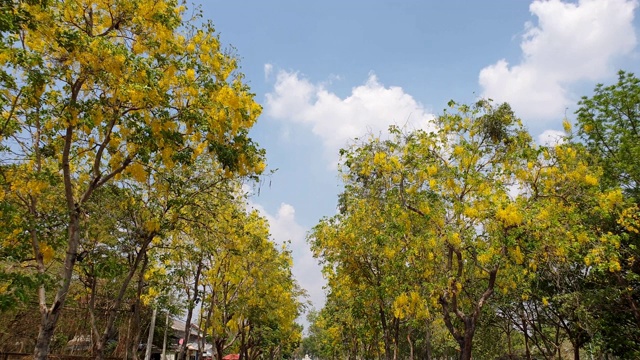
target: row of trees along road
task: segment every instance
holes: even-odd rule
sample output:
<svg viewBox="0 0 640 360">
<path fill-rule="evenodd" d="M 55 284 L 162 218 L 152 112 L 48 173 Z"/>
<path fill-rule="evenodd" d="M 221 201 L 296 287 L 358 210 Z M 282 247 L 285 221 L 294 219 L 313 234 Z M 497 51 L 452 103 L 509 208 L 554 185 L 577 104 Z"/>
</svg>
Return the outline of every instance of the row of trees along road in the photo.
<svg viewBox="0 0 640 360">
<path fill-rule="evenodd" d="M 303 349 L 319 359 L 438 359 L 453 356 L 462 359 L 516 358 L 579 359 L 582 351 L 594 356 L 616 356 L 630 359 L 640 357 L 640 262 L 639 245 L 640 215 L 638 206 L 640 177 L 640 81 L 631 74 L 620 72 L 618 84 L 606 87 L 599 84 L 593 96 L 581 99 L 577 113 L 577 131 L 565 120 L 566 138 L 552 146 L 537 145 L 507 104 L 496 106 L 484 99 L 471 106 L 450 103 L 450 109 L 434 119 L 431 131 L 391 128 L 391 139 L 385 140 L 372 136 L 341 152 L 344 190 L 339 199 L 339 214 L 321 221 L 308 237 L 315 254 L 323 263 L 328 285 L 327 303 L 319 312 L 311 313 L 309 336 L 303 341 Z"/>
<path fill-rule="evenodd" d="M 228 351 L 240 352 L 244 359 L 275 358 L 293 351 L 302 330 L 294 322 L 300 310 L 300 291 L 291 276 L 291 254 L 270 241 L 267 222 L 255 212 L 247 212 L 242 183 L 255 180 L 264 171 L 264 152 L 247 135 L 262 110 L 238 71 L 235 55 L 222 49 L 211 23 L 201 20 L 198 11 L 188 11 L 178 0 L 24 1 L 2 0 L 0 20 L 0 269 L 0 351 L 34 349 L 34 359 L 45 360 L 52 351 L 61 351 L 73 335 L 91 335 L 95 359 L 113 355 L 136 359 L 151 307 L 186 315 L 185 334 L 196 321 L 216 348 L 218 360 Z M 186 341 L 180 348 L 178 359 L 184 358 Z M 201 306 L 200 318 L 194 317 L 195 306 Z"/>
</svg>

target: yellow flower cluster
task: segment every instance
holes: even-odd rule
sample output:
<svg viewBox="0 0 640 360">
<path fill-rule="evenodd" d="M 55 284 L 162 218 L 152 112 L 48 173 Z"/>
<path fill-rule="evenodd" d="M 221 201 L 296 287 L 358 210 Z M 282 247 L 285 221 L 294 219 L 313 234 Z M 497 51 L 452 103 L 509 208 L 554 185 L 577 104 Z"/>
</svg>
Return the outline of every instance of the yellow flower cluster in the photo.
<svg viewBox="0 0 640 360">
<path fill-rule="evenodd" d="M 513 203 L 509 203 L 505 208 L 500 209 L 496 211 L 496 218 L 504 223 L 505 226 L 515 226 L 521 224 L 523 220 L 522 216 L 517 209 Z"/>
<path fill-rule="evenodd" d="M 139 163 L 135 163 L 131 164 L 127 170 L 127 173 L 131 175 L 135 180 L 141 183 L 142 183 L 146 182 L 148 174 L 147 173 L 144 167 L 144 166 Z"/>
<path fill-rule="evenodd" d="M 493 254 L 491 251 L 487 251 L 480 254 L 477 257 L 478 262 L 482 265 L 485 265 L 491 261 Z"/>
<path fill-rule="evenodd" d="M 511 252 L 511 254 L 515 262 L 519 265 L 523 263 L 524 261 L 524 255 L 521 250 L 520 246 L 516 246 Z"/>
<path fill-rule="evenodd" d="M 419 319 L 423 319 L 429 317 L 429 313 L 426 302 L 416 291 L 412 291 L 408 293 L 401 293 L 395 300 L 393 306 L 394 316 L 399 319 L 403 319 L 408 317 L 413 316 Z"/>
<path fill-rule="evenodd" d="M 623 199 L 622 189 L 616 189 L 614 190 L 605 192 L 599 196 L 598 201 L 600 208 L 605 211 L 609 211 L 618 205 L 622 203 Z"/>
<path fill-rule="evenodd" d="M 640 233 L 640 208 L 636 205 L 635 205 L 628 208 L 624 209 L 620 215 L 618 223 L 624 227 L 627 231 L 632 232 L 637 234 Z"/>
<path fill-rule="evenodd" d="M 477 217 L 479 213 L 477 209 L 474 207 L 468 206 L 464 209 L 463 213 L 466 217 L 471 218 L 475 218 Z"/>
<path fill-rule="evenodd" d="M 598 184 L 598 178 L 590 174 L 586 174 L 584 178 L 585 183 L 588 185 L 594 186 Z"/>
</svg>

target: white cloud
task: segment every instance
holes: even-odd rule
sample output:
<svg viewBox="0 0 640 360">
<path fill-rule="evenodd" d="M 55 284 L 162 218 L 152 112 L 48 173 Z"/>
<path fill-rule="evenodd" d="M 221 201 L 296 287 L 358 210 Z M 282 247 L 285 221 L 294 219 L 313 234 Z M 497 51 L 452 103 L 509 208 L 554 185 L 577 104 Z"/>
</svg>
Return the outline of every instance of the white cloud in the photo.
<svg viewBox="0 0 640 360">
<path fill-rule="evenodd" d="M 260 212 L 269 222 L 271 235 L 276 242 L 281 245 L 290 240 L 290 248 L 292 252 L 293 260 L 293 267 L 292 272 L 301 287 L 305 289 L 309 295 L 309 299 L 317 309 L 321 308 L 324 304 L 325 300 L 325 296 L 323 287 L 325 283 L 321 273 L 321 269 L 313 255 L 306 241 L 306 237 L 307 229 L 297 223 L 294 207 L 290 204 L 282 203 L 279 208 L 277 214 L 273 215 L 268 213 L 262 206 L 254 203 L 250 205 Z"/>
<path fill-rule="evenodd" d="M 433 117 L 423 106 L 401 88 L 396 86 L 386 87 L 382 85 L 374 74 L 370 74 L 366 82 L 353 88 L 349 96 L 342 98 L 327 89 L 323 83 L 314 84 L 296 72 L 279 71 L 273 91 L 266 95 L 266 114 L 276 119 L 308 125 L 323 142 L 327 158 L 335 165 L 339 149 L 348 145 L 350 140 L 372 133 L 376 134 L 386 134 L 389 125 L 393 124 L 411 129 L 418 128 L 428 128 Z"/>
<path fill-rule="evenodd" d="M 479 76 L 479 82 L 483 90 L 482 96 L 510 103 L 519 115 L 528 120 L 546 120 L 560 118 L 572 101 L 568 88 L 571 84 L 581 80 L 596 81 L 611 74 L 614 60 L 620 56 L 630 54 L 636 46 L 636 37 L 633 25 L 634 11 L 638 4 L 636 0 L 580 0 L 576 3 L 572 3 L 555 0 L 544 1 L 536 0 L 530 6 L 530 12 L 538 18 L 537 26 L 532 23 L 525 24 L 525 31 L 520 45 L 523 58 L 519 64 L 510 66 L 504 59 L 482 69 Z"/>
<path fill-rule="evenodd" d="M 556 130 L 548 129 L 550 130 L 546 130 L 538 136 L 538 143 L 545 146 L 552 146 L 564 143 L 564 141 L 566 134 L 565 132 Z"/>
<path fill-rule="evenodd" d="M 264 64 L 264 73 L 265 81 L 269 79 L 272 73 L 273 69 L 273 65 L 269 63 L 265 63 L 267 64 Z"/>
</svg>

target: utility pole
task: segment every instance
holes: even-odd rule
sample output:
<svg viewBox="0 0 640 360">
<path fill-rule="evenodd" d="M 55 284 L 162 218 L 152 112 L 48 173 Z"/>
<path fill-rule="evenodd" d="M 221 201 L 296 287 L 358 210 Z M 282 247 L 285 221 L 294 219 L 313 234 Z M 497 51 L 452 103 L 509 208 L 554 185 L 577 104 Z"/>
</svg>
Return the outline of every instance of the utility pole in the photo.
<svg viewBox="0 0 640 360">
<path fill-rule="evenodd" d="M 167 311 L 166 316 L 166 324 L 164 332 L 164 335 L 162 353 L 161 360 L 166 360 L 166 349 L 167 337 L 167 333 L 169 326 L 169 311 Z"/>
<path fill-rule="evenodd" d="M 151 354 L 154 331 L 156 316 L 157 310 L 155 306 L 153 309 L 152 315 L 149 332 L 146 350 L 145 356 L 145 360 L 150 360 Z"/>
</svg>

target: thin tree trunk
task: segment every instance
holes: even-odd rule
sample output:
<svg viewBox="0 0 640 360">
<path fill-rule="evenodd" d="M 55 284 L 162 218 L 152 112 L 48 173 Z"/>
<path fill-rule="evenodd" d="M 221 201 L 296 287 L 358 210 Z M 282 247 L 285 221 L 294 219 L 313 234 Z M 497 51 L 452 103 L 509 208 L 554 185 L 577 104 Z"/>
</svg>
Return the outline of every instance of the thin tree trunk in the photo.
<svg viewBox="0 0 640 360">
<path fill-rule="evenodd" d="M 430 324 L 428 320 L 425 320 L 425 356 L 426 360 L 430 360 L 432 359 L 431 338 L 431 329 Z"/>
<path fill-rule="evenodd" d="M 97 294 L 97 282 L 95 276 L 93 276 L 93 269 L 91 269 L 92 275 L 90 275 L 89 280 L 91 283 L 91 291 L 90 298 L 88 304 L 88 309 L 90 317 L 91 337 L 93 345 L 92 350 L 93 356 L 98 360 L 102 360 L 102 347 L 100 346 L 99 333 L 97 327 L 97 323 L 95 313 L 95 301 Z"/>
<path fill-rule="evenodd" d="M 38 293 L 41 321 L 34 351 L 34 360 L 47 360 L 50 350 L 51 340 L 66 300 L 70 286 L 80 241 L 80 225 L 81 205 L 91 194 L 99 182 L 93 182 L 85 192 L 82 200 L 77 202 L 74 196 L 70 163 L 71 149 L 75 129 L 73 125 L 68 125 L 65 131 L 64 144 L 62 156 L 62 166 L 65 197 L 69 220 L 67 224 L 68 233 L 66 254 L 60 276 L 60 283 L 51 307 L 47 307 L 47 303 L 44 284 L 40 285 Z M 44 271 L 44 261 L 36 238 L 33 244 L 40 272 Z M 75 103 L 84 81 L 79 79 L 72 85 L 71 103 Z M 39 152 L 36 148 L 37 164 L 39 168 L 41 163 Z M 39 136 L 39 129 L 36 134 L 37 140 Z M 33 205 L 34 209 L 36 204 L 34 199 Z M 32 236 L 37 235 L 33 232 Z"/>
<path fill-rule="evenodd" d="M 126 360 L 130 360 L 129 353 L 131 347 L 130 346 L 130 338 L 131 330 L 132 314 L 130 314 L 128 319 L 127 330 L 124 347 L 125 347 L 125 352 L 124 359 Z"/>
<path fill-rule="evenodd" d="M 193 314 L 194 303 L 196 298 L 198 297 L 199 281 L 203 265 L 203 261 L 200 261 L 197 266 L 192 297 L 188 298 L 187 316 L 185 326 L 185 338 L 183 342 L 180 346 L 178 352 L 178 360 L 185 360 L 186 347 L 189 341 L 191 333 L 191 322 Z"/>
<path fill-rule="evenodd" d="M 144 286 L 144 273 L 148 264 L 148 259 L 146 255 L 143 258 L 143 264 L 138 274 L 137 289 L 137 296 L 134 304 L 133 313 L 133 321 L 131 349 L 131 359 L 137 360 L 139 357 L 138 351 L 140 340 L 141 333 L 140 329 L 141 309 L 141 305 L 140 300 Z"/>
<path fill-rule="evenodd" d="M 104 357 L 104 349 L 109 338 L 109 336 L 112 332 L 118 310 L 123 300 L 130 283 L 142 259 L 146 257 L 146 253 L 148 246 L 155 235 L 156 234 L 148 234 L 144 240 L 141 248 L 137 253 L 134 261 L 121 286 L 113 304 L 107 312 L 107 317 L 104 330 L 96 342 L 95 351 L 95 360 L 102 360 Z M 91 326 L 95 328 L 95 322 Z M 91 321 L 94 322 L 93 316 Z"/>
<path fill-rule="evenodd" d="M 393 340 L 394 340 L 393 360 L 397 360 L 398 358 L 399 335 L 399 323 L 400 323 L 399 319 L 398 319 L 394 317 L 393 323 L 394 325 L 394 336 Z"/>
<path fill-rule="evenodd" d="M 205 318 L 204 326 L 202 330 L 204 340 L 202 341 L 206 344 L 206 337 L 209 330 L 211 326 L 211 322 L 213 307 L 209 306 L 206 313 Z M 213 291 L 212 289 L 212 294 L 209 296 L 213 296 Z M 203 305 L 204 303 L 204 296 L 203 298 Z M 212 347 L 212 351 L 213 353 L 213 349 Z M 166 359 L 162 359 L 160 360 L 164 360 Z"/>
<path fill-rule="evenodd" d="M 224 348 L 224 340 L 217 340 L 213 343 L 215 343 L 216 351 L 216 356 L 217 360 L 222 360 L 223 356 Z"/>
<path fill-rule="evenodd" d="M 207 326 L 203 324 L 205 321 L 206 316 L 203 316 L 202 311 L 202 306 L 200 306 L 200 317 L 198 326 L 201 333 L 200 339 L 198 341 L 198 349 L 200 353 L 201 357 L 204 354 L 206 342 L 206 331 L 202 330 Z M 204 299 L 206 296 L 206 286 L 203 286 L 202 295 L 202 301 L 199 303 L 203 304 L 204 303 Z"/>
<path fill-rule="evenodd" d="M 392 360 L 391 343 L 390 345 L 391 339 L 390 330 L 386 321 L 386 316 L 383 308 L 381 304 L 379 304 L 379 314 L 383 331 L 383 337 L 384 342 L 385 356 L 384 356 L 386 360 Z"/>
<path fill-rule="evenodd" d="M 510 325 L 508 322 L 506 332 L 507 336 L 508 350 L 509 358 L 512 358 L 513 356 L 512 340 L 511 335 L 512 331 L 511 330 Z"/>
<path fill-rule="evenodd" d="M 240 330 L 240 335 L 241 335 L 240 339 L 240 343 L 239 360 L 244 360 L 246 359 L 245 354 L 245 348 L 246 346 L 245 341 L 244 320 L 242 320 L 242 326 Z"/>
<path fill-rule="evenodd" d="M 531 360 L 531 356 L 529 344 L 529 338 L 527 322 L 523 315 L 522 320 L 523 331 L 525 346 L 525 357 L 527 360 Z"/>
<path fill-rule="evenodd" d="M 409 360 L 414 360 L 414 349 L 413 344 L 411 338 L 411 330 L 409 329 L 407 333 L 407 339 L 409 346 L 410 349 Z"/>
</svg>

